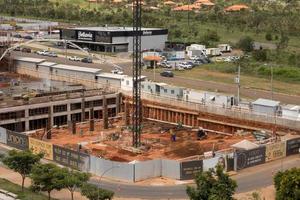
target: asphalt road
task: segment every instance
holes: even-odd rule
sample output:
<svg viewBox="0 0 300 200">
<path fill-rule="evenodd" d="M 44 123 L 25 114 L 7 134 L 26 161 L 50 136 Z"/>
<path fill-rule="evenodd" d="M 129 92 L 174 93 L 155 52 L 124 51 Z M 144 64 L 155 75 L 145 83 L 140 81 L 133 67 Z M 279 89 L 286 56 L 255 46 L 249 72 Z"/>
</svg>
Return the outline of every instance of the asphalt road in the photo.
<svg viewBox="0 0 300 200">
<path fill-rule="evenodd" d="M 273 177 L 278 171 L 283 170 L 289 169 L 295 167 L 300 167 L 300 159 L 299 155 L 295 155 L 261 165 L 242 170 L 236 175 L 232 176 L 233 179 L 237 181 L 238 187 L 236 192 L 238 193 L 251 191 L 257 189 L 264 187 L 269 186 L 273 184 Z M 108 181 L 103 179 L 99 182 L 100 181 L 92 178 L 91 183 L 92 183 L 101 187 L 101 188 L 108 189 L 115 192 L 116 197 L 131 198 L 154 199 L 188 199 L 185 191 L 186 185 L 163 186 L 159 186 L 141 185 L 128 183 L 116 182 Z M 0 145 L 0 153 L 7 153 L 7 149 Z"/>
<path fill-rule="evenodd" d="M 155 80 L 159 82 L 163 82 L 188 88 L 198 89 L 199 90 L 216 91 L 231 94 L 236 94 L 237 88 L 235 85 L 215 82 L 205 81 L 197 79 L 189 79 L 181 77 L 177 77 L 171 78 L 162 77 L 157 73 Z M 54 58 L 42 56 L 32 53 L 13 52 L 12 55 L 17 56 L 26 56 L 38 58 L 43 58 L 53 62 L 64 64 L 68 64 L 79 65 L 84 67 L 88 67 L 102 69 L 103 72 L 109 72 L 114 68 L 109 64 L 104 64 L 96 63 L 90 64 L 78 62 L 70 61 L 62 57 Z M 240 92 L 241 96 L 250 99 L 267 98 L 271 99 L 271 92 L 269 91 L 260 90 L 248 88 L 242 86 Z M 300 96 L 294 96 L 278 93 L 274 93 L 274 99 L 288 104 L 300 104 Z M 119 63 L 117 62 L 115 63 L 123 68 L 125 74 L 132 75 L 132 66 L 131 62 L 121 62 Z M 152 72 L 143 71 L 142 74 L 153 80 L 154 76 Z"/>
<path fill-rule="evenodd" d="M 268 163 L 239 171 L 239 174 L 232 176 L 233 179 L 237 181 L 238 184 L 237 193 L 247 192 L 264 187 L 269 186 L 273 184 L 273 175 L 275 175 L 277 171 L 288 169 L 295 167 L 300 167 L 300 159 L 299 155 L 297 155 Z M 187 199 L 187 196 L 185 192 L 186 185 L 167 186 L 145 186 L 129 184 L 106 182 L 108 181 L 101 181 L 100 187 L 111 190 L 115 192 L 116 196 L 128 198 L 156 199 Z M 99 185 L 99 182 L 93 181 L 93 183 Z"/>
</svg>

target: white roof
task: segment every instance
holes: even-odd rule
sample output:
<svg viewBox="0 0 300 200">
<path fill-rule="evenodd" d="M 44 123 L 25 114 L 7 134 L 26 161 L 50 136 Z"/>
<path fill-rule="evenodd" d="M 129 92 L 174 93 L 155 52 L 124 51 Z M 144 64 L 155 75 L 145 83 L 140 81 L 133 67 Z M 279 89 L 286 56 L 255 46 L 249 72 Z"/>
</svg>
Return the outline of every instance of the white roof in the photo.
<svg viewBox="0 0 300 200">
<path fill-rule="evenodd" d="M 101 69 L 91 68 L 76 66 L 70 65 L 57 64 L 59 65 L 56 65 L 52 66 L 53 68 L 58 69 L 68 70 L 81 72 L 92 73 L 98 73 L 102 70 Z"/>
<path fill-rule="evenodd" d="M 237 149 L 241 149 L 248 150 L 253 149 L 258 147 L 260 146 L 250 141 L 246 140 L 243 140 L 235 144 L 234 144 L 230 146 Z"/>
<path fill-rule="evenodd" d="M 57 63 L 45 61 L 45 62 L 40 63 L 37 65 L 42 66 L 50 67 L 57 64 Z"/>
<path fill-rule="evenodd" d="M 160 82 L 161 83 L 156 82 L 158 83 L 153 82 L 157 85 L 160 86 L 167 86 L 168 84 Z"/>
<path fill-rule="evenodd" d="M 36 63 L 40 63 L 45 61 L 45 59 L 36 58 L 28 57 L 15 57 L 17 58 L 13 58 L 18 61 L 29 62 Z"/>
<path fill-rule="evenodd" d="M 299 111 L 300 110 L 300 106 L 299 105 L 295 105 L 289 104 L 288 105 L 282 106 L 282 109 L 295 111 Z"/>
<path fill-rule="evenodd" d="M 114 79 L 120 79 L 120 80 L 127 76 L 128 75 L 124 75 L 109 73 L 102 73 L 98 74 L 95 76 L 100 77 Z"/>
<path fill-rule="evenodd" d="M 273 107 L 278 106 L 280 103 L 280 101 L 275 101 L 267 99 L 260 98 L 255 101 L 251 103 L 254 105 L 259 105 Z"/>
</svg>

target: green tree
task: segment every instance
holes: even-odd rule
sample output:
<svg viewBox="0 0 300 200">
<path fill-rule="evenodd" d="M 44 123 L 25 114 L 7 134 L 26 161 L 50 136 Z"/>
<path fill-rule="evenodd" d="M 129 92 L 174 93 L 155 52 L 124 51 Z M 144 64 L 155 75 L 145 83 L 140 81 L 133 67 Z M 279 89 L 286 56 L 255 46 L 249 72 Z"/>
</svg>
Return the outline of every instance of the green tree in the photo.
<svg viewBox="0 0 300 200">
<path fill-rule="evenodd" d="M 64 174 L 64 177 L 63 182 L 64 188 L 66 188 L 70 191 L 71 195 L 71 199 L 73 200 L 74 198 L 74 191 L 78 188 L 80 188 L 83 184 L 87 182 L 90 176 L 88 173 L 85 173 L 73 170 L 69 170 L 68 168 L 61 169 Z"/>
<path fill-rule="evenodd" d="M 265 38 L 267 41 L 272 41 L 273 39 L 273 37 L 271 33 L 266 33 Z"/>
<path fill-rule="evenodd" d="M 287 48 L 289 40 L 289 37 L 287 35 L 283 34 L 282 33 L 280 39 L 276 45 L 277 47 L 277 49 L 282 49 Z"/>
<path fill-rule="evenodd" d="M 253 51 L 254 47 L 254 41 L 251 37 L 247 36 L 242 38 L 241 38 L 238 43 L 237 46 L 245 52 L 249 52 Z"/>
<path fill-rule="evenodd" d="M 54 190 L 60 190 L 65 187 L 64 186 L 64 180 L 65 174 L 62 169 L 55 165 L 51 163 L 46 163 L 48 164 L 39 164 L 34 166 L 32 170 L 31 175 L 32 182 L 31 189 L 34 191 L 43 191 L 48 193 L 48 199 L 50 200 L 51 198 L 51 191 Z"/>
<path fill-rule="evenodd" d="M 8 156 L 4 157 L 3 159 L 3 163 L 11 169 L 20 174 L 22 178 L 22 192 L 24 189 L 24 183 L 25 179 L 31 172 L 34 165 L 38 163 L 43 156 L 42 154 L 35 155 L 30 151 L 29 150 L 25 151 L 21 151 L 11 150 L 10 152 L 9 150 Z"/>
<path fill-rule="evenodd" d="M 81 189 L 81 194 L 86 197 L 90 200 L 111 200 L 113 198 L 114 194 L 112 191 L 105 190 L 100 188 L 98 188 L 94 185 L 90 184 L 86 183 L 88 184 L 84 184 Z"/>
<path fill-rule="evenodd" d="M 195 179 L 196 187 L 187 186 L 186 192 L 191 200 L 233 200 L 233 195 L 237 186 L 236 182 L 229 177 L 229 175 L 223 172 L 223 168 L 221 166 L 217 166 L 216 170 L 212 169 L 206 172 L 201 172 L 197 174 Z"/>
<path fill-rule="evenodd" d="M 300 168 L 292 168 L 294 169 L 287 170 L 283 172 L 281 172 L 281 171 L 276 174 L 274 178 L 274 182 L 276 191 L 276 200 L 293 200 L 300 199 Z"/>
<path fill-rule="evenodd" d="M 252 52 L 253 58 L 257 61 L 266 61 L 268 57 L 267 54 L 267 50 L 263 49 L 259 50 L 256 50 Z"/>
</svg>

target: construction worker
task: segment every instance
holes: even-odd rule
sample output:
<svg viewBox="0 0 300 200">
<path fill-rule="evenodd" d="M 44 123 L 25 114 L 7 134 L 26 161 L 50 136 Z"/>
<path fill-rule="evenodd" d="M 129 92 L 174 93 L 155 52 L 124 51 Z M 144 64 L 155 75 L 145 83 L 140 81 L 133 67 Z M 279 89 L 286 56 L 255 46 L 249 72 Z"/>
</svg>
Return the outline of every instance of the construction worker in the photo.
<svg viewBox="0 0 300 200">
<path fill-rule="evenodd" d="M 176 133 L 172 130 L 174 129 L 170 129 L 171 141 L 175 142 L 176 140 Z"/>
<path fill-rule="evenodd" d="M 203 138 L 206 134 L 202 127 L 199 127 L 198 131 L 197 132 L 197 140 L 201 140 L 201 138 Z"/>
</svg>

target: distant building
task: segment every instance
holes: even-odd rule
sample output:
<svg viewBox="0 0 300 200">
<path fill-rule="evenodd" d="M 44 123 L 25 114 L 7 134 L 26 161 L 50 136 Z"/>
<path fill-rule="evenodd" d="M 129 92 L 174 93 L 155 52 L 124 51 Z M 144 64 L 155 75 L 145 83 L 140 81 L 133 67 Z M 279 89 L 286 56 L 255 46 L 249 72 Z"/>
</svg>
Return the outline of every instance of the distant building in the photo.
<svg viewBox="0 0 300 200">
<path fill-rule="evenodd" d="M 133 51 L 133 37 L 134 33 L 132 27 L 79 27 L 77 28 L 69 28 L 60 30 L 60 39 L 66 39 L 82 47 L 87 47 L 92 50 L 96 51 L 109 52 L 129 52 Z M 149 49 L 161 49 L 161 50 L 165 48 L 165 44 L 168 38 L 168 29 L 152 28 L 142 28 L 142 46 L 142 50 Z"/>
</svg>

